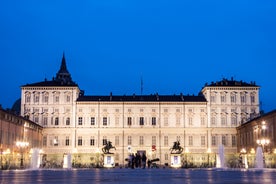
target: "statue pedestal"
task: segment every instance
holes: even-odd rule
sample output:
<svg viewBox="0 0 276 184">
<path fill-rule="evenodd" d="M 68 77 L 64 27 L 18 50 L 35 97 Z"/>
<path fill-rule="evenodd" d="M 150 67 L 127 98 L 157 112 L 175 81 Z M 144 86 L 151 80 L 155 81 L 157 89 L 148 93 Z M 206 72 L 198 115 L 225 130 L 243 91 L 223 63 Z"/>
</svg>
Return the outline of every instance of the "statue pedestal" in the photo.
<svg viewBox="0 0 276 184">
<path fill-rule="evenodd" d="M 174 168 L 180 168 L 181 166 L 181 154 L 173 154 L 172 152 L 171 157 L 171 165 L 170 166 Z"/>
<path fill-rule="evenodd" d="M 104 154 L 104 163 L 103 167 L 107 168 L 111 168 L 115 167 L 114 159 L 114 155 L 112 154 Z"/>
</svg>

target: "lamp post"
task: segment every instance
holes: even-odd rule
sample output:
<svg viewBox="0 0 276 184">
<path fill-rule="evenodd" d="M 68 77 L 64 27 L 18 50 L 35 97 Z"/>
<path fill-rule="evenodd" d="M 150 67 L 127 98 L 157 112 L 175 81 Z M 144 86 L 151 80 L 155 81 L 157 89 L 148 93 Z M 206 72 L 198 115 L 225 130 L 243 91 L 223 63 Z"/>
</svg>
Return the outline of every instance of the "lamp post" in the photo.
<svg viewBox="0 0 276 184">
<path fill-rule="evenodd" d="M 17 141 L 16 144 L 17 147 L 19 147 L 21 156 L 20 161 L 20 167 L 23 168 L 24 164 L 23 165 L 24 155 L 24 149 L 29 146 L 29 143 L 27 142 L 21 141 Z"/>
<path fill-rule="evenodd" d="M 256 143 L 261 146 L 262 146 L 263 152 L 265 152 L 265 146 L 267 146 L 270 142 L 270 140 L 265 138 L 261 139 L 257 139 Z"/>
</svg>

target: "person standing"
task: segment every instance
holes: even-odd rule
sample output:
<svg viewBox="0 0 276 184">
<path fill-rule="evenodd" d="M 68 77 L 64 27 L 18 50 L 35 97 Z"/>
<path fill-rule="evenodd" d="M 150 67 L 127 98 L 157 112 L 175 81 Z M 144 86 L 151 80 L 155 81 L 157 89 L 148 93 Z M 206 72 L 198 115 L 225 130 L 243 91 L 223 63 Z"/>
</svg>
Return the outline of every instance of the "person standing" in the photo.
<svg viewBox="0 0 276 184">
<path fill-rule="evenodd" d="M 144 170 L 146 166 L 146 162 L 147 158 L 144 152 L 141 159 L 142 161 L 142 167 Z"/>
</svg>

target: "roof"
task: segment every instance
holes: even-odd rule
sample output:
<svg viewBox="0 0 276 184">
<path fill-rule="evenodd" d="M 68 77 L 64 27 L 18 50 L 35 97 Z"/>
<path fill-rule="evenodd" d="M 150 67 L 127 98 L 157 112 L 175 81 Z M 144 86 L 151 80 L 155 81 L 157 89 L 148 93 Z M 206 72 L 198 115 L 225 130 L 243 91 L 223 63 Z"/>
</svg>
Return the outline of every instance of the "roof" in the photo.
<svg viewBox="0 0 276 184">
<path fill-rule="evenodd" d="M 133 95 L 125 96 L 127 95 L 119 96 L 112 96 L 114 95 L 106 96 L 80 96 L 77 100 L 77 102 L 96 101 L 110 102 L 111 101 L 116 102 L 120 101 L 129 102 L 207 102 L 204 96 L 194 96 L 174 95 L 161 95 L 155 94 L 157 95 Z"/>
<path fill-rule="evenodd" d="M 74 83 L 66 83 L 62 81 L 58 81 L 54 80 L 48 81 L 45 79 L 45 81 L 33 83 L 24 85 L 21 87 L 40 87 L 44 86 L 48 87 L 53 86 L 58 87 L 62 86 L 71 87 L 75 87 L 79 86 L 77 84 L 73 82 Z"/>
<path fill-rule="evenodd" d="M 243 86 L 252 87 L 258 87 L 254 81 L 250 82 L 250 83 L 242 81 L 243 80 L 239 81 L 235 80 L 232 78 L 229 80 L 225 78 L 224 77 L 221 81 L 213 82 L 210 83 L 212 84 L 207 84 L 206 82 L 205 87 L 215 87 L 232 86 L 241 87 L 241 86 L 245 87 Z"/>
</svg>

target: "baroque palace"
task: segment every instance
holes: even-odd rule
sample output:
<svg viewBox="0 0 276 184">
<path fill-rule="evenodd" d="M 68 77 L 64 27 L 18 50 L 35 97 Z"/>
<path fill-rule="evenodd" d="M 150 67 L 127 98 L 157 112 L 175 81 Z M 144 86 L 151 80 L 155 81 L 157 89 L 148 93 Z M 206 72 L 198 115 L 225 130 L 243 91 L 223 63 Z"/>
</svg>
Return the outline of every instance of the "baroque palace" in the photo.
<svg viewBox="0 0 276 184">
<path fill-rule="evenodd" d="M 170 162 L 170 149 L 175 141 L 179 141 L 184 150 L 183 157 L 188 162 L 199 165 L 205 163 L 214 164 L 219 145 L 224 145 L 225 154 L 237 154 L 237 132 L 236 127 L 248 120 L 259 115 L 259 87 L 253 82 L 249 83 L 232 79 L 222 79 L 221 81 L 205 84 L 197 96 L 180 94 L 176 95 L 125 95 L 119 96 L 111 94 L 106 96 L 94 96 L 86 95 L 72 79 L 66 65 L 64 54 L 60 68 L 56 75 L 53 79 L 21 86 L 21 116 L 26 117 L 43 127 L 42 148 L 44 160 L 57 163 L 62 162 L 64 154 L 72 154 L 73 164 L 78 165 L 92 165 L 99 161 L 103 146 L 110 140 L 117 149 L 113 151 L 116 165 L 124 165 L 130 153 L 144 152 L 149 159 L 160 158 L 159 164 L 166 165 Z"/>
</svg>

